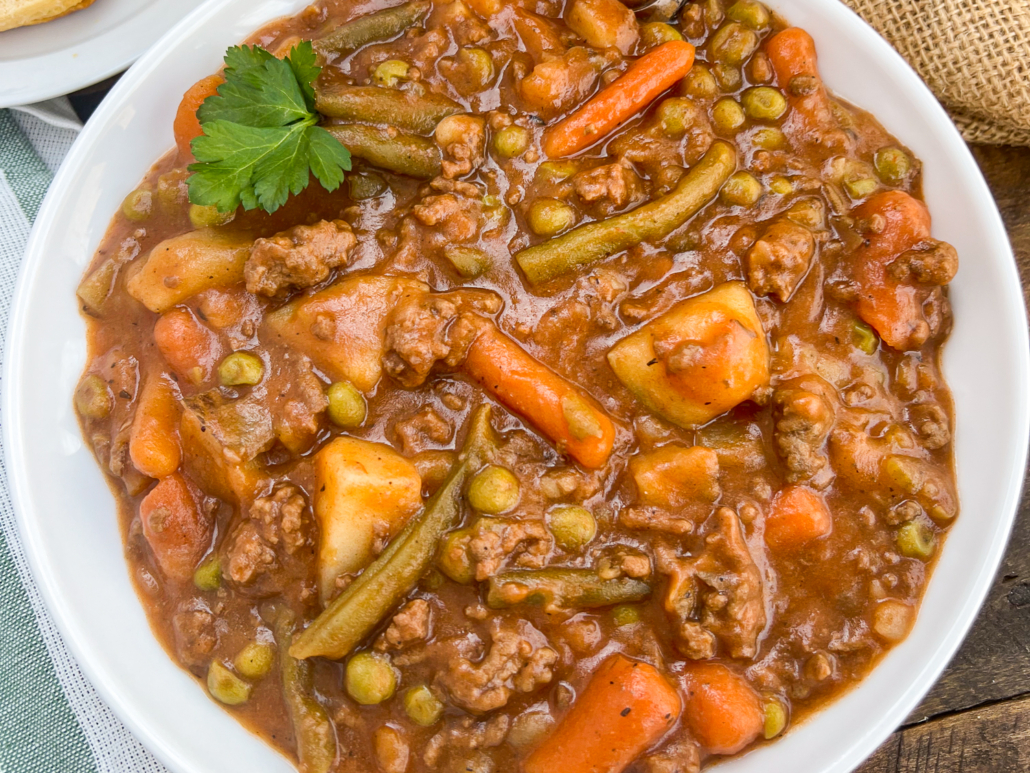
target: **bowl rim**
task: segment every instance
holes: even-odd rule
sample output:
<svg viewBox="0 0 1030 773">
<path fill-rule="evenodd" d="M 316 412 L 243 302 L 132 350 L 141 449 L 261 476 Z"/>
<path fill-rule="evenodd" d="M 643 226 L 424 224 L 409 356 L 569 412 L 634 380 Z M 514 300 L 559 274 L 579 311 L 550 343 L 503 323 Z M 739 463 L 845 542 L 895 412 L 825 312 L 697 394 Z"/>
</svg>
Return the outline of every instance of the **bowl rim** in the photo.
<svg viewBox="0 0 1030 773">
<path fill-rule="evenodd" d="M 105 127 L 124 109 L 139 81 L 161 66 L 169 48 L 184 45 L 189 31 L 197 28 L 224 6 L 239 0 L 207 0 L 173 27 L 133 65 L 108 94 L 72 146 L 43 201 L 29 237 L 11 303 L 2 376 L 2 397 L 4 457 L 15 515 L 28 562 L 47 609 L 83 673 L 127 728 L 170 769 L 183 773 L 194 770 L 162 736 L 161 728 L 137 720 L 131 701 L 114 689 L 103 667 L 88 656 L 88 633 L 76 624 L 49 570 L 42 546 L 45 537 L 34 522 L 22 452 L 23 420 L 15 410 L 23 391 L 15 374 L 29 340 L 26 319 L 30 299 L 27 289 L 30 275 L 39 269 L 47 230 L 54 226 L 62 187 L 86 160 Z M 1030 337 L 1025 324 L 1013 332 L 1019 349 L 1010 378 L 1024 398 L 1010 424 L 1022 440 L 1011 461 L 1009 484 L 1004 493 L 1004 503 L 986 561 L 980 566 L 964 605 L 954 618 L 954 624 L 942 637 L 940 646 L 897 703 L 886 708 L 874 724 L 860 737 L 848 743 L 850 759 L 841 759 L 826 772 L 844 773 L 860 764 L 890 735 L 932 687 L 965 638 L 984 603 L 1005 552 L 1019 505 L 1030 437 Z M 847 22 L 866 45 L 888 62 L 909 87 L 918 89 L 933 102 L 920 105 L 941 127 L 951 151 L 961 155 L 979 189 L 975 193 L 986 198 L 992 232 L 1001 237 L 1005 260 L 999 268 L 1006 276 L 1005 303 L 1018 306 L 1026 319 L 1026 309 L 1014 256 L 1000 213 L 980 170 L 953 123 L 910 65 L 858 15 L 836 0 L 811 0 L 823 13 Z M 868 676 L 854 685 L 853 691 L 860 690 Z M 772 0 L 769 5 L 782 5 L 786 0 Z"/>
</svg>

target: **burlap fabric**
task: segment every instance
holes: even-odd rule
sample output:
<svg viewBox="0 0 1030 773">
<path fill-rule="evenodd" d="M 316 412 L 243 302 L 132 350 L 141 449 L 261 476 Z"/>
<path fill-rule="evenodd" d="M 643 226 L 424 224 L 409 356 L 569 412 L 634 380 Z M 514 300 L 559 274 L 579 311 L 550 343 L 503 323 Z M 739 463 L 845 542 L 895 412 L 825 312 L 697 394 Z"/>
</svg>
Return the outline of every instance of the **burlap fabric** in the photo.
<svg viewBox="0 0 1030 773">
<path fill-rule="evenodd" d="M 887 39 L 923 78 L 948 110 L 968 141 L 995 144 L 1030 145 L 1030 0 L 843 0 Z"/>
</svg>

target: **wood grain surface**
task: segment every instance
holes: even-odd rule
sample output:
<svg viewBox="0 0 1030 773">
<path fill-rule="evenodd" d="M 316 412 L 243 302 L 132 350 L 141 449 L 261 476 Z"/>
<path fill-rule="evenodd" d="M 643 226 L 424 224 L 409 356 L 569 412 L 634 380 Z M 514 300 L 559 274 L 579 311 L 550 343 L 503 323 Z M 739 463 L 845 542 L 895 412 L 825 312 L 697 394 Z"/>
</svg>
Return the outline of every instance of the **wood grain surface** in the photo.
<svg viewBox="0 0 1030 773">
<path fill-rule="evenodd" d="M 971 633 L 944 675 L 902 727 L 860 768 L 858 773 L 1023 773 L 1030 770 L 1030 502 L 1025 486 L 1016 525 L 1003 564 Z M 1030 149 L 974 146 L 974 154 L 997 201 L 1013 245 L 1025 296 L 1030 303 Z"/>
</svg>

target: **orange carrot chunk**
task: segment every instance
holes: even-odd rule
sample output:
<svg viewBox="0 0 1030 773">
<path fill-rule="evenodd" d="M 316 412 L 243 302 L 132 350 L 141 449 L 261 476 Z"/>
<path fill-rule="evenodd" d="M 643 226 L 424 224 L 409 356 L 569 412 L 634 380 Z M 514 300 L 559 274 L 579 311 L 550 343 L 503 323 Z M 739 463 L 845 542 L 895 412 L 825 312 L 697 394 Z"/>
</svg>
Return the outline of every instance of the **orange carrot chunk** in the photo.
<svg viewBox="0 0 1030 773">
<path fill-rule="evenodd" d="M 180 163 L 185 164 L 194 161 L 190 145 L 191 141 L 203 133 L 196 111 L 207 98 L 216 94 L 218 88 L 224 81 L 222 77 L 217 75 L 212 75 L 202 79 L 192 86 L 184 95 L 177 110 L 173 125 L 174 136 L 179 155 Z"/>
<path fill-rule="evenodd" d="M 766 52 L 776 74 L 778 84 L 786 92 L 792 111 L 785 124 L 788 134 L 795 134 L 801 139 L 832 148 L 841 148 L 848 142 L 834 114 L 831 100 L 818 71 L 815 43 L 809 34 L 800 28 L 788 28 L 772 37 L 767 43 Z"/>
<path fill-rule="evenodd" d="M 759 696 L 743 677 L 721 664 L 708 662 L 697 662 L 690 664 L 684 675 L 686 694 L 684 710 L 686 723 L 694 736 L 710 754 L 732 755 L 754 742 L 763 728 L 764 718 Z"/>
<path fill-rule="evenodd" d="M 771 549 L 781 551 L 792 550 L 829 534 L 832 529 L 832 521 L 830 513 L 822 497 L 804 486 L 788 486 L 779 492 L 773 501 L 765 522 L 765 540 Z"/>
<path fill-rule="evenodd" d="M 212 533 L 212 520 L 200 507 L 200 497 L 192 485 L 178 472 L 161 480 L 144 498 L 140 504 L 140 518 L 144 534 L 163 573 L 170 579 L 182 582 L 190 579 L 196 566 L 210 545 Z"/>
<path fill-rule="evenodd" d="M 855 220 L 870 222 L 875 218 L 879 221 L 875 232 L 866 233 L 866 240 L 853 254 L 855 278 L 860 290 L 856 311 L 864 321 L 871 325 L 888 345 L 900 351 L 918 347 L 927 340 L 930 330 L 922 312 L 926 289 L 898 281 L 890 276 L 889 267 L 899 256 L 930 238 L 931 222 L 929 211 L 923 203 L 902 191 L 886 191 L 874 196 L 854 211 Z"/>
<path fill-rule="evenodd" d="M 679 693 L 653 666 L 616 654 L 604 662 L 549 738 L 529 756 L 524 766 L 525 773 L 619 773 L 657 742 L 676 722 L 682 710 Z"/>
<path fill-rule="evenodd" d="M 669 41 L 650 51 L 634 63 L 625 73 L 581 107 L 545 133 L 543 147 L 548 156 L 555 158 L 571 155 L 597 142 L 651 103 L 660 94 L 685 76 L 693 65 L 695 48 L 685 41 Z"/>
<path fill-rule="evenodd" d="M 163 374 L 155 372 L 146 378 L 141 389 L 130 432 L 129 451 L 133 466 L 142 474 L 152 478 L 164 478 L 177 470 L 181 461 L 181 451 L 178 431 L 179 421 L 179 407 L 171 384 Z"/>
<path fill-rule="evenodd" d="M 504 405 L 524 417 L 560 449 L 588 468 L 600 468 L 606 463 L 612 451 L 615 438 L 615 428 L 607 414 L 588 394 L 535 359 L 495 327 L 485 328 L 469 349 L 465 363 L 465 370 Z"/>
<path fill-rule="evenodd" d="M 154 333 L 155 343 L 165 360 L 178 377 L 198 385 L 210 379 L 216 366 L 221 360 L 224 352 L 221 343 L 216 334 L 196 318 L 192 312 L 184 308 L 175 308 L 162 315 L 155 324 Z"/>
</svg>

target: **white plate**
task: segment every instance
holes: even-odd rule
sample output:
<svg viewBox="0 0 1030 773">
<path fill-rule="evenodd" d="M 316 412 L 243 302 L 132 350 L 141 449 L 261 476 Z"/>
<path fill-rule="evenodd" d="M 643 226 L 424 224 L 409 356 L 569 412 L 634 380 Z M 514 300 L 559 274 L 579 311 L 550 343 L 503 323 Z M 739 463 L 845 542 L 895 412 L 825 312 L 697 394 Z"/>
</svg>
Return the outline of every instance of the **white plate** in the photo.
<svg viewBox="0 0 1030 773">
<path fill-rule="evenodd" d="M 68 93 L 89 86 L 125 69 L 203 0 L 96 0 L 92 6 L 47 23 L 0 32 L 0 108 L 33 103 Z"/>
<path fill-rule="evenodd" d="M 62 635 L 94 685 L 128 726 L 176 773 L 288 772 L 288 764 L 208 699 L 202 687 L 174 665 L 154 639 L 128 577 L 111 495 L 79 432 L 70 398 L 85 361 L 84 325 L 72 294 L 121 199 L 172 143 L 171 123 L 179 97 L 193 81 L 218 69 L 223 50 L 271 18 L 299 10 L 307 0 L 225 0 L 205 5 L 168 34 L 120 80 L 75 143 L 42 206 L 29 245 L 13 307 L 3 376 L 6 461 L 19 524 L 34 574 Z M 813 33 L 822 54 L 822 69 L 833 90 L 868 110 L 924 160 L 926 196 L 934 218 L 934 234 L 956 245 L 963 262 L 951 292 L 956 323 L 943 360 L 957 411 L 956 453 L 962 511 L 948 539 L 912 634 L 857 688 L 776 743 L 718 768 L 721 773 L 766 773 L 772 769 L 804 773 L 841 773 L 853 769 L 903 720 L 937 678 L 973 622 L 1002 557 L 1018 501 L 1026 458 L 1028 426 L 1028 344 L 1024 304 L 1012 255 L 997 209 L 969 151 L 933 96 L 891 48 L 837 0 L 773 0 L 781 12 Z"/>
</svg>

